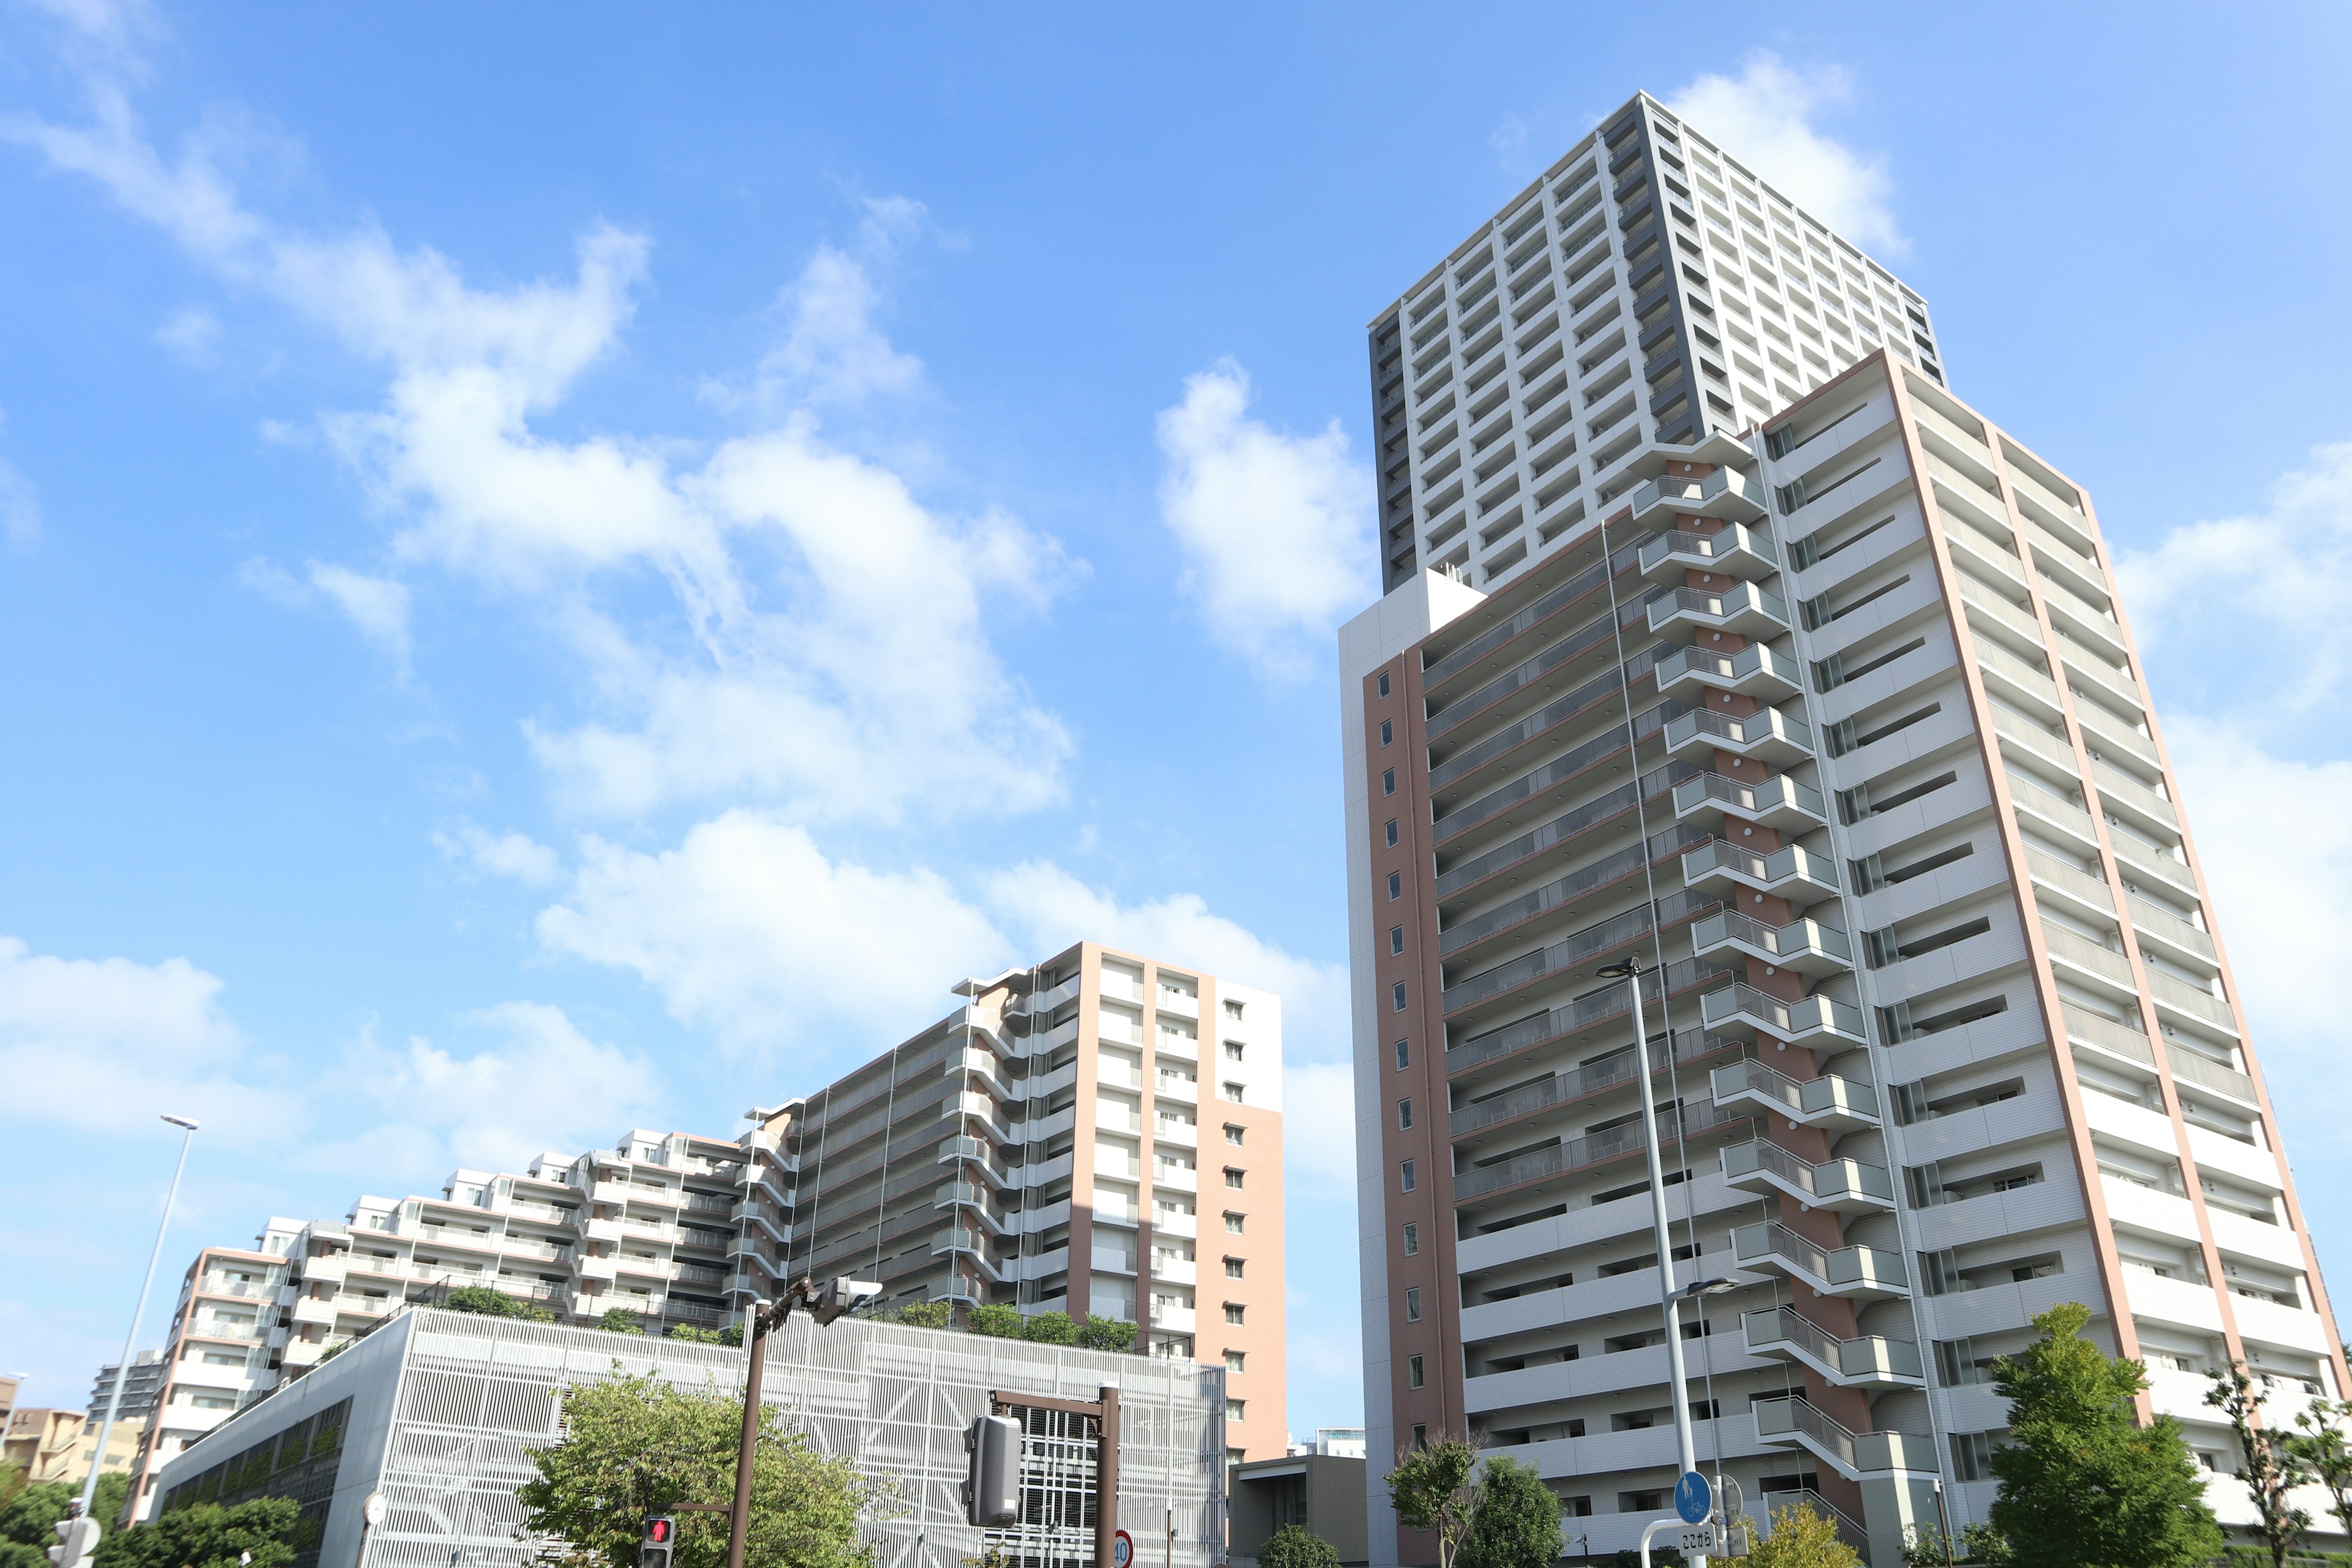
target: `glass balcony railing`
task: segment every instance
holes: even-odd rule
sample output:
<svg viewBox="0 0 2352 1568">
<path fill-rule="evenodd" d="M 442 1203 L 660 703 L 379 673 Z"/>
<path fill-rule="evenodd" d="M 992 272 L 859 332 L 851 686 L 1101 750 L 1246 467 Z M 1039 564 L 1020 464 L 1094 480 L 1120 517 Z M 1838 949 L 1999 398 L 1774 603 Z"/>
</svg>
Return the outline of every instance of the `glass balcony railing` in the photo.
<svg viewBox="0 0 2352 1568">
<path fill-rule="evenodd" d="M 1633 515 L 1636 520 L 1652 509 L 1664 504 L 1685 511 L 1706 515 L 1732 515 L 1739 510 L 1742 503 L 1751 510 L 1750 519 L 1763 516 L 1766 510 L 1765 489 L 1760 480 L 1724 467 L 1699 479 L 1664 477 L 1642 483 L 1633 491 Z"/>
<path fill-rule="evenodd" d="M 1849 1383 L 1923 1382 L 1923 1360 L 1916 1342 L 1877 1335 L 1841 1340 L 1787 1306 L 1745 1312 L 1741 1321 L 1748 1352 L 1764 1355 L 1788 1354 L 1810 1363 L 1834 1380 Z"/>
<path fill-rule="evenodd" d="M 1815 1164 L 1804 1161 L 1777 1144 L 1759 1139 L 1727 1146 L 1721 1152 L 1721 1166 L 1727 1184 L 1760 1189 L 1776 1184 L 1784 1191 L 1791 1190 L 1813 1206 L 1849 1212 L 1893 1207 L 1894 1191 L 1890 1173 L 1885 1168 L 1841 1158 Z"/>
<path fill-rule="evenodd" d="M 1668 721 L 1664 733 L 1669 752 L 1705 741 L 1723 748 L 1750 753 L 1769 750 L 1783 755 L 1813 752 L 1813 734 L 1804 721 L 1769 708 L 1748 715 L 1737 717 L 1708 709 L 1694 709 Z"/>
<path fill-rule="evenodd" d="M 1826 1035 L 1858 1044 L 1865 1041 L 1862 1014 L 1858 1008 L 1817 994 L 1789 1003 L 1742 983 L 1701 996 L 1702 1022 L 1712 1027 L 1743 1017 L 1790 1042 Z"/>
<path fill-rule="evenodd" d="M 1747 1098 L 1766 1102 L 1790 1119 L 1810 1125 L 1849 1128 L 1879 1123 L 1881 1114 L 1879 1099 L 1873 1084 L 1832 1075 L 1799 1081 L 1758 1059 L 1750 1058 L 1716 1069 L 1711 1076 L 1711 1091 L 1718 1105 Z"/>
<path fill-rule="evenodd" d="M 1826 804 L 1819 791 L 1784 773 L 1752 782 L 1706 772 L 1677 785 L 1673 799 L 1678 816 L 1710 805 L 1753 821 L 1778 826 L 1798 817 L 1811 825 L 1826 825 Z"/>
</svg>

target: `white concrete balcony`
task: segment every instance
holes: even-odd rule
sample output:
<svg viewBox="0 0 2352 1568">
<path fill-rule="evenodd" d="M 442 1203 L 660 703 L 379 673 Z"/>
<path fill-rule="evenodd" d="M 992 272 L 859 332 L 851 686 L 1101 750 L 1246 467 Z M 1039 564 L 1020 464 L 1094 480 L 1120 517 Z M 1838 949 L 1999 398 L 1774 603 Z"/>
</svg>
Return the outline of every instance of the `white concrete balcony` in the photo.
<svg viewBox="0 0 2352 1568">
<path fill-rule="evenodd" d="M 2168 1278 L 2143 1268 L 2128 1266 L 2122 1272 L 2123 1288 L 2131 1315 L 2176 1327 L 2194 1330 L 2218 1336 L 2222 1332 L 2220 1302 L 2212 1286 L 2202 1281 Z"/>
<path fill-rule="evenodd" d="M 1195 1310 L 1190 1307 L 1155 1303 L 1150 1308 L 1150 1326 L 1154 1329 L 1171 1331 L 1192 1332 L 1195 1328 Z"/>
<path fill-rule="evenodd" d="M 1700 479 L 1663 476 L 1637 486 L 1633 493 L 1631 520 L 1636 522 L 1654 512 L 1721 518 L 1739 523 L 1758 522 L 1768 514 L 1766 491 L 1759 479 L 1728 468 L 1720 468 Z"/>
<path fill-rule="evenodd" d="M 1718 588 L 1672 588 L 1647 604 L 1646 623 L 1652 633 L 1725 631 L 1759 639 L 1789 631 L 1789 613 L 1779 595 L 1752 583 L 1732 583 Z"/>
<path fill-rule="evenodd" d="M 2325 1325 L 2317 1314 L 2298 1306 L 2291 1306 L 2268 1299 L 2233 1292 L 2229 1303 L 2242 1338 L 2297 1351 L 2323 1358 L 2330 1354 Z"/>
<path fill-rule="evenodd" d="M 1818 994 L 1787 1004 L 1750 985 L 1739 984 L 1703 994 L 1699 1001 L 1704 1026 L 1715 1030 L 1743 1024 L 1790 1044 L 1862 1045 L 1867 1042 L 1860 1009 Z"/>
<path fill-rule="evenodd" d="M 1156 1257 L 1152 1264 L 1152 1277 L 1155 1281 L 1175 1284 L 1193 1285 L 1198 1283 L 1198 1270 L 1196 1259 Z"/>
<path fill-rule="evenodd" d="M 1733 1233 L 1734 1256 L 1739 1268 L 1781 1274 L 1813 1289 L 1817 1293 L 1863 1300 L 1906 1297 L 1910 1291 L 1904 1258 L 1898 1253 L 1857 1245 L 1828 1250 L 1781 1225 L 1769 1222 L 1736 1228 Z"/>
<path fill-rule="evenodd" d="M 1793 1079 L 1776 1067 L 1750 1059 L 1715 1069 L 1709 1077 L 1716 1102 L 1726 1110 L 1745 1105 L 1789 1119 L 1799 1126 L 1815 1126 L 1834 1134 L 1879 1125 L 1879 1091 L 1872 1085 L 1826 1073 L 1815 1079 Z"/>
<path fill-rule="evenodd" d="M 1089 1268 L 1096 1272 L 1131 1275 L 1137 1273 L 1138 1258 L 1136 1251 L 1095 1247 L 1089 1256 Z"/>
<path fill-rule="evenodd" d="M 1887 1169 L 1847 1159 L 1835 1159 L 1817 1164 L 1805 1163 L 1779 1146 L 1759 1139 L 1725 1146 L 1720 1152 L 1726 1184 L 1761 1195 L 1777 1194 L 1807 1207 L 1849 1215 L 1893 1211 L 1895 1189 Z"/>
<path fill-rule="evenodd" d="M 1195 1019 L 1199 1016 L 1199 1000 L 1197 994 L 1181 991 L 1172 987 L 1162 985 L 1154 994 L 1154 1006 L 1157 1013 L 1167 1016 Z"/>
<path fill-rule="evenodd" d="M 1795 661 L 1760 643 L 1734 653 L 1695 645 L 1666 655 L 1654 668 L 1660 692 L 1696 704 L 1701 688 L 1727 690 L 1775 702 L 1796 695 L 1803 689 L 1802 671 Z"/>
<path fill-rule="evenodd" d="M 1707 765 L 1719 750 L 1782 767 L 1813 756 L 1813 733 L 1804 721 L 1769 707 L 1738 718 L 1713 709 L 1695 708 L 1666 721 L 1664 741 L 1669 754 Z"/>
<path fill-rule="evenodd" d="M 1187 1237 L 1197 1237 L 1197 1215 L 1192 1213 L 1155 1208 L 1152 1223 L 1155 1235 Z"/>
<path fill-rule="evenodd" d="M 1727 910 L 1693 923 L 1693 953 L 1702 955 L 1727 948 L 1786 970 L 1813 977 L 1853 970 L 1851 942 L 1845 932 L 1808 919 L 1775 927 Z"/>
<path fill-rule="evenodd" d="M 1811 1369 L 1835 1386 L 1879 1389 L 1925 1386 L 1924 1368 L 1918 1345 L 1911 1341 L 1876 1336 L 1845 1339 L 1836 1337 L 1787 1306 L 1743 1313 L 1742 1321 L 1747 1348 L 1753 1355 L 1797 1363 Z"/>
<path fill-rule="evenodd" d="M 1730 824 L 1750 824 L 1799 834 L 1826 825 L 1826 806 L 1819 792 L 1785 773 L 1754 781 L 1704 772 L 1675 785 L 1673 799 L 1676 820 L 1696 820 L 1727 834 Z"/>
<path fill-rule="evenodd" d="M 334 1299 L 303 1297 L 295 1302 L 290 1312 L 291 1321 L 299 1324 L 311 1324 L 332 1325 L 337 1315 Z"/>
<path fill-rule="evenodd" d="M 1653 584 L 1673 586 L 1684 584 L 1692 571 L 1751 581 L 1769 576 L 1780 570 L 1777 549 L 1768 535 L 1736 523 L 1710 535 L 1679 530 L 1654 536 L 1641 546 L 1638 558 L 1641 575 Z"/>
<path fill-rule="evenodd" d="M 1198 1122 L 1163 1117 L 1155 1121 L 1153 1135 L 1155 1142 L 1162 1142 L 1187 1147 L 1198 1147 Z"/>
<path fill-rule="evenodd" d="M 1155 1162 L 1151 1179 L 1155 1187 L 1174 1191 L 1195 1193 L 1199 1190 L 1198 1172 L 1196 1167 L 1181 1165 L 1167 1162 Z"/>
<path fill-rule="evenodd" d="M 1682 873 L 1687 885 L 1727 900 L 1743 890 L 1777 894 L 1801 910 L 1836 895 L 1838 888 L 1833 863 L 1794 844 L 1767 854 L 1748 849 L 1719 837 L 1687 851 L 1681 859 Z"/>
<path fill-rule="evenodd" d="M 1196 1077 L 1187 1077 L 1170 1072 L 1163 1071 L 1155 1075 L 1153 1092 L 1156 1097 L 1165 1098 L 1195 1105 L 1199 1100 L 1199 1084 Z"/>
<path fill-rule="evenodd" d="M 1762 1443 L 1801 1448 L 1814 1455 L 1849 1480 L 1859 1481 L 1865 1476 L 1906 1471 L 1933 1475 L 1938 1471 L 1935 1440 L 1930 1436 L 1896 1431 L 1854 1432 L 1799 1398 L 1759 1398 L 1752 1403 L 1759 1438 Z"/>
<path fill-rule="evenodd" d="M 610 1281 L 616 1278 L 618 1259 L 611 1257 L 583 1257 L 576 1261 L 577 1271 L 583 1279 Z"/>
</svg>

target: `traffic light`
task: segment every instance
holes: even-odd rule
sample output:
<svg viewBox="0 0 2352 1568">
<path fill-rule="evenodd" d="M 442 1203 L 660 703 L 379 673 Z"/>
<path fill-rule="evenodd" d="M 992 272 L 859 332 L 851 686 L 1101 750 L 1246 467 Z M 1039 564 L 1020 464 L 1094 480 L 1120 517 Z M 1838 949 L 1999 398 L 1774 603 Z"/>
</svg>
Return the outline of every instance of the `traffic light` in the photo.
<svg viewBox="0 0 2352 1568">
<path fill-rule="evenodd" d="M 828 1281 L 815 1298 L 812 1309 L 815 1321 L 820 1325 L 829 1324 L 862 1302 L 870 1300 L 880 1291 L 879 1282 L 858 1280 L 847 1278 L 837 1278 Z"/>
<path fill-rule="evenodd" d="M 1008 1417 L 989 1415 L 976 1417 L 966 1434 L 970 1458 L 964 1498 L 968 1523 L 980 1528 L 994 1528 L 1017 1522 L 1020 1510 L 1021 1428 Z"/>
<path fill-rule="evenodd" d="M 47 1560 L 57 1568 L 85 1568 L 99 1544 L 100 1531 L 96 1520 L 85 1516 L 56 1521 L 53 1527 L 60 1544 L 47 1550 Z"/>
<path fill-rule="evenodd" d="M 676 1516 L 656 1515 L 645 1519 L 637 1568 L 671 1568 L 677 1522 Z"/>
</svg>

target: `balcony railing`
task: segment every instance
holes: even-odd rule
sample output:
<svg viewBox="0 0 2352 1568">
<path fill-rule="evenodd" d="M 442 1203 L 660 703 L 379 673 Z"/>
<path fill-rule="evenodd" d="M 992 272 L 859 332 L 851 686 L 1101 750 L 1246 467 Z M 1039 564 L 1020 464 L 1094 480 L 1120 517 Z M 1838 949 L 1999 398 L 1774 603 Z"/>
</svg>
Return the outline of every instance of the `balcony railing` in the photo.
<svg viewBox="0 0 2352 1568">
<path fill-rule="evenodd" d="M 1788 1118 L 1808 1125 L 1845 1129 L 1878 1124 L 1882 1114 L 1874 1085 L 1830 1074 L 1799 1081 L 1758 1059 L 1750 1058 L 1717 1068 L 1711 1076 L 1711 1090 L 1718 1105 L 1745 1097 L 1766 1101 Z"/>
<path fill-rule="evenodd" d="M 1646 1148 L 1643 1127 L 1637 1121 L 1456 1174 L 1453 1184 L 1456 1200 L 1468 1198 L 1597 1166 Z M 1710 1103 L 1701 1102 L 1658 1113 L 1661 1143 L 1750 1124 L 1746 1117 L 1723 1113 Z"/>
<path fill-rule="evenodd" d="M 1696 647 L 1686 647 L 1660 660 L 1654 667 L 1655 680 L 1661 691 L 1687 678 L 1745 691 L 1759 684 L 1778 684 L 1790 693 L 1802 688 L 1801 675 L 1794 661 L 1760 642 L 1733 654 Z"/>
<path fill-rule="evenodd" d="M 1778 550 L 1769 537 L 1735 523 L 1712 535 L 1677 530 L 1652 537 L 1640 547 L 1640 566 L 1643 575 L 1654 578 L 1677 568 L 1707 566 L 1732 575 L 1748 575 L 1759 568 L 1769 570 L 1779 566 Z"/>
<path fill-rule="evenodd" d="M 1781 1306 L 1743 1313 L 1744 1336 L 1750 1353 L 1770 1356 L 1781 1352 L 1811 1364 L 1835 1381 L 1854 1384 L 1924 1381 L 1923 1359 L 1916 1342 L 1877 1335 L 1841 1340 L 1789 1307 Z"/>
<path fill-rule="evenodd" d="M 1686 620 L 1698 625 L 1733 629 L 1786 629 L 1789 624 L 1787 609 L 1780 596 L 1751 583 L 1735 583 L 1719 589 L 1686 587 L 1666 591 L 1646 602 L 1645 612 L 1649 629 L 1658 633 L 1676 619 Z"/>
<path fill-rule="evenodd" d="M 1774 1186 L 1814 1207 L 1851 1213 L 1891 1209 L 1895 1199 L 1891 1175 L 1885 1168 L 1842 1158 L 1815 1164 L 1802 1161 L 1782 1147 L 1761 1139 L 1726 1146 L 1721 1152 L 1721 1167 L 1727 1184 L 1759 1191 Z"/>
<path fill-rule="evenodd" d="M 1720 468 L 1700 479 L 1664 478 L 1645 481 L 1634 489 L 1632 500 L 1633 515 L 1635 520 L 1653 508 L 1665 504 L 1678 511 L 1706 515 L 1738 515 L 1743 502 L 1748 518 L 1760 518 L 1766 511 L 1765 489 L 1758 479 L 1727 468 Z"/>
<path fill-rule="evenodd" d="M 1736 946 L 1785 968 L 1817 973 L 1853 966 L 1853 953 L 1847 932 L 1806 918 L 1778 927 L 1727 910 L 1696 921 L 1693 927 L 1694 950 L 1701 953 L 1721 946 Z"/>
<path fill-rule="evenodd" d="M 1625 1016 L 1630 1004 L 1626 986 L 1612 985 L 1530 1018 L 1523 1019 L 1447 1048 L 1445 1068 L 1450 1076 L 1543 1041 L 1577 1033 L 1609 1019 Z M 1732 974 L 1731 970 L 1694 959 L 1679 961 L 1666 967 L 1664 992 L 1669 997 Z M 1658 994 L 1649 987 L 1655 982 L 1644 984 L 1644 1006 L 1655 1005 Z"/>
<path fill-rule="evenodd" d="M 1596 956 L 1647 936 L 1654 927 L 1650 910 L 1644 905 L 1578 931 L 1559 941 L 1473 976 L 1444 990 L 1441 1007 L 1446 1015 L 1452 1014 L 1546 975 L 1581 966 Z"/>
<path fill-rule="evenodd" d="M 1694 709 L 1669 721 L 1665 727 L 1665 744 L 1671 752 L 1703 741 L 1747 754 L 1788 759 L 1812 753 L 1813 736 L 1804 721 L 1768 707 L 1749 715 L 1736 717 L 1710 709 Z"/>
<path fill-rule="evenodd" d="M 1837 892 L 1838 885 L 1832 863 L 1796 844 L 1768 853 L 1753 850 L 1720 838 L 1710 838 L 1682 856 L 1682 869 L 1685 882 L 1697 886 L 1717 876 L 1758 890 L 1778 892 L 1785 896 L 1811 893 L 1824 896 Z"/>
<path fill-rule="evenodd" d="M 1852 1480 L 1866 1474 L 1900 1470 L 1935 1471 L 1937 1463 L 1932 1440 L 1917 1435 L 1888 1430 L 1855 1433 L 1801 1398 L 1784 1395 L 1756 1398 L 1752 1403 L 1759 1441 L 1769 1442 L 1802 1442 Z"/>
<path fill-rule="evenodd" d="M 1634 1049 L 1629 1047 L 1542 1080 L 1457 1110 L 1449 1116 L 1449 1133 L 1459 1137 L 1490 1125 L 1574 1101 L 1634 1079 Z M 1677 1065 L 1738 1047 L 1738 1043 L 1698 1029 L 1685 1029 L 1672 1036 L 1672 1059 Z M 1667 1070 L 1668 1047 L 1664 1041 L 1652 1043 L 1649 1053 L 1653 1073 Z"/>
<path fill-rule="evenodd" d="M 1509 618 L 1444 654 L 1424 668 L 1423 687 L 1436 686 L 1466 665 L 1504 645 L 1562 609 L 1599 590 L 1611 574 L 1633 570 L 1638 559 L 1638 546 L 1629 544 L 1612 554 L 1608 571 L 1599 562 L 1582 571 Z"/>
<path fill-rule="evenodd" d="M 1438 876 L 1434 889 L 1441 899 L 1555 847 L 1564 845 L 1592 827 L 1635 809 L 1637 790 L 1643 799 L 1654 798 L 1662 789 L 1690 776 L 1696 771 L 1687 763 L 1671 763 L 1549 821 L 1508 842 L 1459 862 Z M 1601 862 L 1570 874 L 1565 882 L 1586 877 L 1589 886 L 1597 886 L 1610 878 L 1599 876 Z M 1663 856 L 1675 852 L 1653 837 L 1654 854 Z M 1638 847 L 1621 853 L 1638 856 Z"/>
<path fill-rule="evenodd" d="M 1860 1009 L 1818 994 L 1787 1003 L 1744 983 L 1701 995 L 1701 1016 L 1704 1024 L 1713 1027 L 1743 1016 L 1790 1042 L 1824 1035 L 1858 1044 L 1866 1041 Z"/>
<path fill-rule="evenodd" d="M 1818 791 L 1785 773 L 1753 783 L 1707 772 L 1682 782 L 1674 792 L 1674 807 L 1678 817 L 1709 806 L 1761 825 L 1801 830 L 1826 823 L 1825 803 Z"/>
<path fill-rule="evenodd" d="M 1736 1261 L 1743 1268 L 1767 1267 L 1791 1272 L 1832 1294 L 1845 1296 L 1890 1296 L 1908 1293 L 1907 1274 L 1901 1253 L 1858 1246 L 1828 1250 L 1780 1223 L 1767 1222 L 1734 1229 L 1733 1239 Z"/>
</svg>

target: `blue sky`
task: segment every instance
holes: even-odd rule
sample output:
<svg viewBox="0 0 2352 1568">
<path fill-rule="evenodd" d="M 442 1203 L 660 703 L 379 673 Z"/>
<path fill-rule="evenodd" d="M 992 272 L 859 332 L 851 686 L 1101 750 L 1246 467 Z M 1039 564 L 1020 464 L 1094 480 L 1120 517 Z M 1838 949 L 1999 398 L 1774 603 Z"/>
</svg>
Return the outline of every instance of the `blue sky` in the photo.
<svg viewBox="0 0 2352 1568">
<path fill-rule="evenodd" d="M 0 11 L 0 1104 L 13 1143 L 0 1221 L 0 1367 L 32 1374 L 27 1398 L 71 1404 L 118 1342 L 173 1148 L 158 1110 L 205 1117 L 167 1274 L 195 1245 L 438 1184 L 449 1169 L 602 1143 L 633 1124 L 731 1131 L 743 1107 L 807 1088 L 944 1011 L 950 982 L 1092 935 L 1281 990 L 1289 1000 L 1293 1428 L 1359 1415 L 1343 1081 L 1345 931 L 1330 629 L 1372 595 L 1362 323 L 1636 87 L 1662 94 L 1871 247 L 1932 302 L 1955 389 L 2088 485 L 2133 581 L 2130 603 L 2325 1259 L 2352 1261 L 2336 986 L 2352 941 L 2352 756 L 2336 596 L 2352 562 L 2352 325 L 2337 299 L 2352 244 L 2342 193 L 2352 31 L 2337 8 L 1819 9 L 1773 31 L 1725 6 L 1668 39 L 1587 6 L 896 9 L 867 17 L 741 8 L 584 15 L 558 6 L 156 9 L 55 0 Z"/>
</svg>

